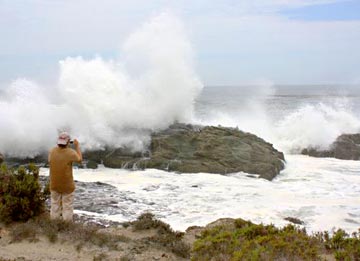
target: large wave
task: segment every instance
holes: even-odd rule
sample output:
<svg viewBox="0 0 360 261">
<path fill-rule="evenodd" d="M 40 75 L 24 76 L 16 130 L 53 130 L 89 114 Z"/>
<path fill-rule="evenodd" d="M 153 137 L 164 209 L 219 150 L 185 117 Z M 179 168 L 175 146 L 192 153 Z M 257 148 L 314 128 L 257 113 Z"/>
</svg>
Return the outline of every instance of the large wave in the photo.
<svg viewBox="0 0 360 261">
<path fill-rule="evenodd" d="M 288 153 L 299 153 L 304 148 L 315 148 L 323 150 L 328 149 L 330 145 L 334 142 L 339 135 L 346 133 L 358 133 L 360 130 L 360 119 L 356 117 L 346 99 L 342 98 L 331 104 L 326 104 L 322 102 L 314 105 L 309 104 L 305 104 L 289 114 L 275 126 L 274 141 L 279 148 Z"/>
<path fill-rule="evenodd" d="M 100 148 L 107 145 L 114 146 L 129 146 L 136 150 L 141 149 L 149 140 L 150 131 L 166 127 L 176 121 L 191 121 L 195 99 L 203 87 L 194 70 L 192 48 L 180 20 L 168 13 L 162 13 L 143 25 L 140 29 L 128 37 L 121 50 L 121 59 L 108 61 L 99 56 L 89 60 L 79 57 L 69 57 L 59 62 L 60 70 L 58 83 L 52 88 L 46 88 L 26 79 L 17 79 L 5 90 L 5 94 L 0 99 L 0 151 L 7 154 L 26 157 L 36 155 L 54 145 L 58 132 L 65 130 L 80 140 L 85 148 Z"/>
<path fill-rule="evenodd" d="M 269 142 L 273 143 L 276 148 L 286 153 L 296 154 L 301 152 L 302 149 L 307 148 L 328 149 L 338 136 L 344 133 L 356 133 L 360 132 L 360 119 L 355 112 L 350 97 L 335 95 L 330 98 L 326 94 L 313 96 L 310 95 L 311 99 L 304 98 L 300 95 L 282 96 L 278 96 L 276 88 L 270 84 L 263 84 L 250 87 L 232 88 L 223 97 L 210 100 L 210 104 L 206 105 L 212 109 L 206 111 L 201 109 L 199 122 L 203 124 L 218 125 L 237 127 L 242 130 L 255 134 Z M 210 97 L 215 96 L 212 92 Z"/>
</svg>

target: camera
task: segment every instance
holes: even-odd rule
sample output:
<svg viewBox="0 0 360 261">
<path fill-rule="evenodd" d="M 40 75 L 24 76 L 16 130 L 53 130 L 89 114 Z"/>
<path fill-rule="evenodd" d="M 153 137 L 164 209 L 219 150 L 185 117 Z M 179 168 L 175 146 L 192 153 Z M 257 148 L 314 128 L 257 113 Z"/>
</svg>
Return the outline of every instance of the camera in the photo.
<svg viewBox="0 0 360 261">
<path fill-rule="evenodd" d="M 69 143 L 72 144 L 75 142 L 72 140 L 70 140 Z"/>
</svg>

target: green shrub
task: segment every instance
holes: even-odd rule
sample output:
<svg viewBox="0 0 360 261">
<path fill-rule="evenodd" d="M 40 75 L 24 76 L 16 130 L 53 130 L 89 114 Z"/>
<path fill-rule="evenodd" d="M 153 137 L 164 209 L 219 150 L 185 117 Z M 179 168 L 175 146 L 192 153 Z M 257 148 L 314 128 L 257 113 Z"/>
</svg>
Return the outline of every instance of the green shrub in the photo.
<svg viewBox="0 0 360 261">
<path fill-rule="evenodd" d="M 40 214 L 44 211 L 45 205 L 46 195 L 41 191 L 41 187 L 38 180 L 39 176 L 39 170 L 35 165 L 29 164 L 27 168 L 22 166 L 16 169 L 8 169 L 6 165 L 2 165 L 0 169 L 0 221 L 7 223 L 14 221 L 26 221 L 31 218 Z"/>
<path fill-rule="evenodd" d="M 185 233 L 173 231 L 169 225 L 165 223 L 160 220 L 155 219 L 154 215 L 151 213 L 142 213 L 135 221 L 131 222 L 135 231 L 151 229 L 157 229 L 157 234 L 151 238 L 151 242 L 158 246 L 166 248 L 176 255 L 187 259 L 190 255 L 190 245 L 182 241 L 184 234 Z"/>
<path fill-rule="evenodd" d="M 337 229 L 333 234 L 331 238 L 328 232 L 320 233 L 320 237 L 329 251 L 334 252 L 335 259 L 343 261 L 344 260 L 360 260 L 360 228 L 358 232 L 354 232 L 351 236 L 341 229 Z"/>
<path fill-rule="evenodd" d="M 280 230 L 272 225 L 257 225 L 241 219 L 234 220 L 234 226 L 224 225 L 219 225 L 205 230 L 197 241 L 194 243 L 192 251 L 192 260 L 320 260 L 319 254 L 320 242 L 314 238 L 307 235 L 305 231 L 298 228 L 292 225 L 288 225 Z"/>
<path fill-rule="evenodd" d="M 350 236 L 344 230 L 340 229 L 330 234 L 329 232 L 319 232 L 312 235 L 308 235 L 305 230 L 292 225 L 288 225 L 282 228 L 277 228 L 272 225 L 255 224 L 241 219 L 237 219 L 224 224 L 211 227 L 204 230 L 199 238 L 194 244 L 191 254 L 192 260 L 219 260 L 223 261 L 230 260 L 234 261 L 239 260 L 322 260 L 323 255 L 332 255 L 336 260 L 345 261 L 360 260 L 360 231 L 354 233 Z"/>
</svg>

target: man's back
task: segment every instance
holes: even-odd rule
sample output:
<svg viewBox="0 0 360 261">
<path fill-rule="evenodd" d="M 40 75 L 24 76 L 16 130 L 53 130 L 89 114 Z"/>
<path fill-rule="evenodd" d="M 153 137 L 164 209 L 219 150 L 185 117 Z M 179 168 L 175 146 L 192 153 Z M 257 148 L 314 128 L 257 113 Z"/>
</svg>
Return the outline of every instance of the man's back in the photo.
<svg viewBox="0 0 360 261">
<path fill-rule="evenodd" d="M 65 148 L 56 147 L 51 150 L 49 154 L 50 172 L 50 189 L 60 193 L 72 193 L 75 189 L 75 185 L 73 179 L 72 167 L 72 163 L 81 161 L 81 159 L 75 150 L 67 147 Z"/>
</svg>

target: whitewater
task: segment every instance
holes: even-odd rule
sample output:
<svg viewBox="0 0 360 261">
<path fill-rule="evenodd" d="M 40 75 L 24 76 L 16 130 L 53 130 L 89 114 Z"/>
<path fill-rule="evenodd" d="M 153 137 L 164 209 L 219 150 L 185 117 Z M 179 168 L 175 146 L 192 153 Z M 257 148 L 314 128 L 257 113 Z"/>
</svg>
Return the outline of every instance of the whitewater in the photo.
<svg viewBox="0 0 360 261">
<path fill-rule="evenodd" d="M 349 232 L 357 231 L 360 226 L 359 220 L 360 216 L 359 200 L 360 186 L 359 162 L 333 159 L 314 159 L 306 156 L 296 155 L 286 155 L 287 162 L 286 167 L 274 181 L 259 179 L 245 173 L 236 173 L 226 176 L 222 175 L 201 173 L 193 174 L 180 174 L 151 169 L 143 171 L 136 171 L 102 168 L 94 170 L 84 169 L 75 169 L 74 176 L 76 180 L 87 182 L 101 182 L 112 185 L 125 194 L 123 198 L 113 198 L 120 209 L 117 214 L 83 212 L 74 210 L 81 215 L 85 214 L 98 218 L 121 222 L 133 220 L 144 212 L 151 212 L 158 218 L 171 225 L 173 229 L 184 231 L 190 226 L 196 225 L 200 226 L 205 225 L 220 218 L 242 218 L 256 223 L 273 224 L 280 226 L 288 224 L 283 218 L 290 217 L 295 217 L 305 222 L 304 227 L 309 231 L 322 231 L 340 227 Z M 43 168 L 40 175 L 48 175 L 48 169 Z"/>
<path fill-rule="evenodd" d="M 357 86 L 277 86 L 268 81 L 256 81 L 247 86 L 205 86 L 196 72 L 195 54 L 182 22 L 171 14 L 163 13 L 155 16 L 130 35 L 120 48 L 120 55 L 112 60 L 106 60 L 99 55 L 92 58 L 76 57 L 65 57 L 59 64 L 58 81 L 51 86 L 45 86 L 30 79 L 17 79 L 0 89 L 0 152 L 8 156 L 31 157 L 48 150 L 54 145 L 59 131 L 68 131 L 81 142 L 82 149 L 100 149 L 106 146 L 127 146 L 135 151 L 144 149 L 149 144 L 151 132 L 164 129 L 174 122 L 233 127 L 253 133 L 273 144 L 275 148 L 285 153 L 286 165 L 284 170 L 271 182 L 246 173 L 236 173 L 225 175 L 200 173 L 196 174 L 180 174 L 151 169 L 142 171 L 136 170 L 112 169 L 101 167 L 95 170 L 74 169 L 75 180 L 87 182 L 102 182 L 113 186 L 125 196 L 114 200 L 120 209 L 118 213 L 94 213 L 75 210 L 76 213 L 117 221 L 133 220 L 145 211 L 150 211 L 179 231 L 193 225 L 204 225 L 221 217 L 242 218 L 258 223 L 286 225 L 285 217 L 296 217 L 305 222 L 304 227 L 310 231 L 330 230 L 334 227 L 340 227 L 349 232 L 357 230 L 360 226 L 360 162 L 323 158 L 313 158 L 300 155 L 301 149 L 311 147 L 326 149 L 341 133 L 360 133 L 360 98 Z M 41 167 L 41 175 L 48 176 L 48 169 Z"/>
<path fill-rule="evenodd" d="M 87 182 L 101 182 L 111 185 L 126 195 L 118 199 L 117 205 L 121 211 L 115 214 L 75 211 L 81 215 L 85 214 L 98 218 L 122 222 L 133 220 L 142 213 L 149 211 L 179 231 L 194 225 L 205 225 L 219 218 L 229 217 L 246 219 L 256 223 L 274 224 L 280 226 L 287 225 L 286 217 L 294 217 L 302 220 L 307 231 L 313 232 L 343 228 L 349 233 L 357 230 L 360 226 L 360 162 L 327 158 L 315 158 L 302 155 L 296 150 L 300 141 L 304 147 L 310 144 L 319 147 L 323 142 L 322 138 L 326 136 L 331 141 L 333 130 L 328 128 L 333 127 L 340 133 L 347 130 L 342 121 L 348 121 L 348 129 L 355 128 L 358 121 L 355 115 L 359 112 L 359 95 L 328 94 L 333 91 L 338 94 L 339 89 L 328 90 L 322 85 L 307 91 L 307 94 L 284 95 L 294 90 L 294 86 L 278 87 L 279 94 L 274 93 L 265 95 L 249 93 L 246 87 L 205 87 L 196 102 L 195 113 L 198 122 L 212 124 L 215 117 L 218 125 L 237 127 L 253 132 L 262 137 L 267 135 L 275 140 L 274 144 L 275 148 L 288 148 L 291 141 L 293 145 L 290 150 L 285 151 L 286 167 L 274 180 L 268 181 L 247 173 L 236 173 L 224 175 L 202 173 L 192 174 L 180 174 L 153 169 L 137 170 L 111 169 L 102 167 L 96 170 L 76 169 L 74 175 L 76 180 Z M 270 130 L 283 129 L 287 124 L 294 131 L 292 140 L 287 140 L 291 133 L 284 131 L 282 141 Z M 256 104 L 255 111 L 250 111 L 248 103 Z M 48 169 L 42 168 L 41 175 L 48 175 Z M 273 121 L 271 129 L 265 128 Z M 314 90 L 323 94 L 313 94 Z M 317 137 L 321 143 L 316 143 Z M 316 125 L 307 125 L 311 122 Z M 265 119 L 268 125 L 264 125 Z"/>
</svg>

